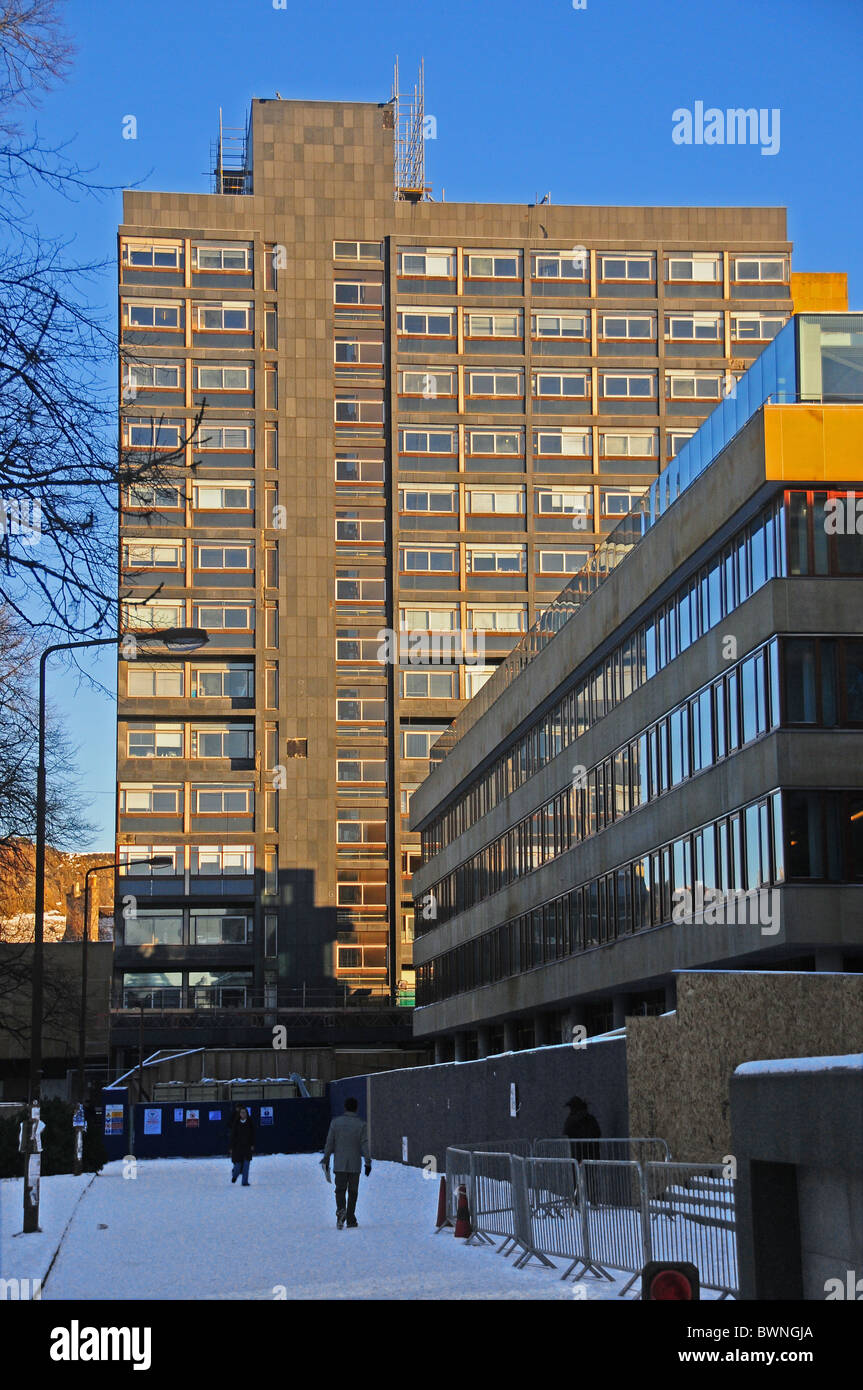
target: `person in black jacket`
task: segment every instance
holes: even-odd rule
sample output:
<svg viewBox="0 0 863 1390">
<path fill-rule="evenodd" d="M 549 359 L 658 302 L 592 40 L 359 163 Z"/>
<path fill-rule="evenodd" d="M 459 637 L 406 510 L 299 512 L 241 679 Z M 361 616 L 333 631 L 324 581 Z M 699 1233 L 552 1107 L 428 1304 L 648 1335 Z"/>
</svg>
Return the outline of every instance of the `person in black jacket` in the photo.
<svg viewBox="0 0 863 1390">
<path fill-rule="evenodd" d="M 596 1119 L 589 1110 L 582 1097 L 574 1096 L 567 1102 L 569 1113 L 564 1125 L 564 1136 L 572 1140 L 597 1139 L 601 1138 L 601 1129 Z M 587 1158 L 600 1158 L 597 1146 L 574 1143 L 571 1147 L 573 1156 L 578 1161 Z"/>
<path fill-rule="evenodd" d="M 597 1120 L 589 1110 L 584 1100 L 578 1096 L 573 1096 L 567 1103 L 569 1111 L 564 1127 L 564 1134 L 570 1141 L 570 1151 L 575 1163 L 573 1167 L 573 1182 L 575 1187 L 576 1164 L 585 1159 L 600 1159 L 600 1147 L 593 1143 L 584 1143 L 578 1141 L 601 1139 L 601 1130 Z M 595 1170 L 582 1170 L 587 1180 L 587 1197 L 592 1204 L 596 1198 Z"/>
<path fill-rule="evenodd" d="M 249 1169 L 254 1150 L 255 1131 L 253 1122 L 246 1106 L 241 1106 L 233 1113 L 230 1129 L 230 1156 L 233 1164 L 231 1182 L 235 1182 L 242 1171 L 242 1186 L 249 1186 Z"/>
</svg>

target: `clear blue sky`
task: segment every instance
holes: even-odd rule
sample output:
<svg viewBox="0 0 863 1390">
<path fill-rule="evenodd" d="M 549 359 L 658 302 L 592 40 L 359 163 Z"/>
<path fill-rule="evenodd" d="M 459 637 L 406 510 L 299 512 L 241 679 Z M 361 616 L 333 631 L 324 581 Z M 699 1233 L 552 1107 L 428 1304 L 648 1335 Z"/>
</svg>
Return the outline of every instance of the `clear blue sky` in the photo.
<svg viewBox="0 0 863 1390">
<path fill-rule="evenodd" d="M 269 0 L 153 0 L 139 8 L 96 0 L 69 0 L 64 11 L 78 52 L 68 81 L 46 99 L 38 115 L 39 130 L 50 140 L 73 141 L 72 152 L 98 182 L 165 190 L 208 191 L 209 148 L 222 106 L 226 124 L 242 125 L 252 96 L 377 101 L 390 98 L 394 56 L 400 55 L 403 88 L 412 85 L 420 56 L 426 59 L 426 112 L 437 119 L 437 139 L 427 143 L 427 172 L 437 196 L 444 186 L 448 201 L 530 202 L 550 190 L 554 204 L 756 204 L 788 206 L 796 269 L 848 270 L 852 308 L 863 301 L 860 78 L 863 49 L 863 6 L 859 0 L 722 0 L 587 0 L 587 9 L 575 11 L 570 0 L 352 0 L 288 0 L 281 10 Z M 101 829 L 87 848 L 110 850 L 113 830 L 113 709 L 109 701 L 60 677 L 52 692 L 80 748 L 79 767 Z M 765 157 L 757 147 L 679 146 L 671 141 L 672 111 L 700 101 L 707 107 L 780 108 L 780 152 Z M 121 198 L 110 194 L 100 202 L 38 203 L 45 230 L 73 238 L 83 257 L 112 256 Z M 94 296 L 112 313 L 114 279 L 108 271 Z M 122 139 L 123 117 L 136 116 L 137 140 Z M 94 669 L 110 684 L 112 668 L 107 660 Z"/>
</svg>

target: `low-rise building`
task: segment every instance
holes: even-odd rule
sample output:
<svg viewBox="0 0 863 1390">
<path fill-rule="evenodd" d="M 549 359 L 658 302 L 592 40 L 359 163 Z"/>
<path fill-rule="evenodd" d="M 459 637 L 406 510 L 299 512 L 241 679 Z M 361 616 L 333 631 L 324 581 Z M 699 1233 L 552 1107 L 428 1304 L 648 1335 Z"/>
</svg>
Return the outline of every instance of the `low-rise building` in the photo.
<svg viewBox="0 0 863 1390">
<path fill-rule="evenodd" d="M 422 834 L 423 864 L 414 877 L 418 980 L 415 1037 L 435 1041 L 438 1059 L 467 1057 L 601 1032 L 634 1014 L 673 1009 L 676 969 L 860 970 L 863 959 L 863 636 L 863 326 L 863 314 L 812 313 L 791 320 L 519 644 L 433 749 L 433 771 L 412 798 L 412 827 Z"/>
</svg>

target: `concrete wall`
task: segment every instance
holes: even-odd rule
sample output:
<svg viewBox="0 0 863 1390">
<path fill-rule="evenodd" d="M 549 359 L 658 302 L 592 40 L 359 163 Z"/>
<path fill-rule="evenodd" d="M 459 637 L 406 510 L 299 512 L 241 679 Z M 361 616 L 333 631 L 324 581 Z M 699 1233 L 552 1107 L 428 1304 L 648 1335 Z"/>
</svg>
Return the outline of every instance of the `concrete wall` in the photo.
<svg viewBox="0 0 863 1390">
<path fill-rule="evenodd" d="M 660 1018 L 627 1018 L 628 1097 L 632 1134 L 657 1134 L 668 1140 L 673 1157 L 682 1161 L 716 1161 L 733 1152 L 729 1091 L 732 1074 L 739 1064 L 756 1059 L 834 1055 L 863 1050 L 863 975 L 774 972 L 682 972 L 677 975 L 677 1012 Z"/>
<path fill-rule="evenodd" d="M 745 1298 L 860 1298 L 863 1293 L 863 1054 L 816 1057 L 797 1063 L 754 1063 L 739 1070 L 730 1081 L 733 1147 L 738 1160 L 738 1244 L 741 1295 Z"/>
<path fill-rule="evenodd" d="M 419 1167 L 426 1155 L 433 1155 L 442 1167 L 446 1148 L 466 1141 L 509 1138 L 518 1139 L 561 1136 L 567 1113 L 566 1103 L 574 1093 L 582 1096 L 598 1120 L 604 1137 L 626 1136 L 629 1132 L 626 1090 L 626 1044 L 623 1037 L 590 1041 L 577 1048 L 566 1045 L 496 1055 L 476 1062 L 448 1063 L 382 1074 L 368 1078 L 370 1133 L 373 1158 L 402 1161 L 402 1136 L 408 1136 L 408 1162 Z M 517 1085 L 519 1110 L 515 1119 L 510 1116 L 510 1084 Z"/>
</svg>

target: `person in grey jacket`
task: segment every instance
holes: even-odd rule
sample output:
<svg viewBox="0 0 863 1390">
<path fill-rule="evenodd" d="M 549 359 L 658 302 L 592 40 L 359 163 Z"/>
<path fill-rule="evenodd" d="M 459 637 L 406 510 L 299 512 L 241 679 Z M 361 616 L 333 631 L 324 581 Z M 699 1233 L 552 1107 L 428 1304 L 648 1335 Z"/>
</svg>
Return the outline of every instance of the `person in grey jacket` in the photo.
<svg viewBox="0 0 863 1390">
<path fill-rule="evenodd" d="M 356 1098 L 348 1097 L 345 1101 L 345 1114 L 334 1119 L 330 1124 L 321 1165 L 330 1182 L 329 1159 L 333 1158 L 337 1215 L 337 1229 L 358 1227 L 355 1214 L 360 1172 L 364 1161 L 366 1178 L 372 1173 L 367 1126 L 357 1113 L 358 1106 Z"/>
</svg>

